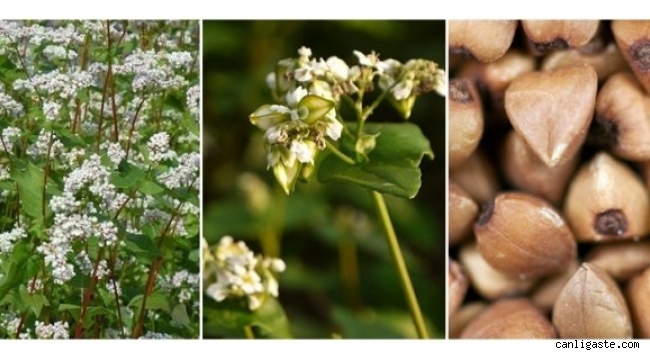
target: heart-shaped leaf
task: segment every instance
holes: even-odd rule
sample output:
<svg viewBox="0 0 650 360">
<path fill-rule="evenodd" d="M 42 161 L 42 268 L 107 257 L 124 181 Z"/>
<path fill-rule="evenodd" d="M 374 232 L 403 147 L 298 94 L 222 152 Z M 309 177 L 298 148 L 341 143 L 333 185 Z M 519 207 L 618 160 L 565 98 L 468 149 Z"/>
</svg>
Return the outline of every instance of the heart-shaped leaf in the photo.
<svg viewBox="0 0 650 360">
<path fill-rule="evenodd" d="M 274 298 L 268 296 L 260 307 L 253 311 L 249 310 L 244 303 L 234 300 L 227 299 L 222 302 L 216 303 L 209 298 L 205 298 L 204 303 L 209 303 L 204 309 L 204 316 L 207 320 L 204 324 L 204 334 L 209 337 L 236 336 L 243 336 L 244 327 L 251 327 L 256 337 L 265 338 L 292 338 L 288 321 L 284 310 L 279 302 Z"/>
<path fill-rule="evenodd" d="M 378 134 L 375 147 L 368 155 L 368 162 L 352 165 L 331 154 L 324 159 L 319 165 L 318 176 L 319 181 L 324 182 L 332 180 L 344 180 L 383 193 L 405 198 L 411 198 L 415 197 L 421 185 L 421 171 L 419 167 L 421 160 L 425 155 L 432 159 L 434 155 L 431 149 L 429 141 L 423 134 L 417 125 L 410 123 L 366 123 L 363 130 L 369 134 Z M 341 150 L 353 157 L 356 142 L 353 136 L 346 133 L 341 140 Z M 356 132 L 356 124 L 347 124 L 351 134 Z"/>
</svg>

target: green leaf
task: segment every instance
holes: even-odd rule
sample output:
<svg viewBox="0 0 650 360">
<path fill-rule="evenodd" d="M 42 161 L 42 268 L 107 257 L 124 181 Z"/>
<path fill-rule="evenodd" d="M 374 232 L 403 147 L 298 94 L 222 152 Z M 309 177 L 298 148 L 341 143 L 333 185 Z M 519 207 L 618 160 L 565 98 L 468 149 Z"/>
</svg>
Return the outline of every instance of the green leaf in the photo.
<svg viewBox="0 0 650 360">
<path fill-rule="evenodd" d="M 135 166 L 128 162 L 123 161 L 119 164 L 118 171 L 111 174 L 111 183 L 116 187 L 121 189 L 125 189 L 134 186 L 140 181 L 145 180 L 146 174 L 143 170 L 136 166 Z"/>
<path fill-rule="evenodd" d="M 0 56 L 0 79 L 9 83 L 13 83 L 17 79 L 26 77 L 25 76 L 24 72 L 19 69 L 11 60 L 7 54 L 5 54 Z"/>
<path fill-rule="evenodd" d="M 11 171 L 11 176 L 17 184 L 23 210 L 29 215 L 35 219 L 42 221 L 43 188 L 44 186 L 43 182 L 44 178 L 42 169 L 29 162 L 17 159 L 15 159 Z"/>
<path fill-rule="evenodd" d="M 69 312 L 76 322 L 79 319 L 81 310 L 81 306 L 77 305 L 69 304 L 61 304 L 58 308 L 58 312 Z"/>
<path fill-rule="evenodd" d="M 144 179 L 146 180 L 138 181 L 137 185 L 137 189 L 141 192 L 146 195 L 154 195 L 162 193 L 164 190 L 164 188 L 153 181 Z"/>
<path fill-rule="evenodd" d="M 171 312 L 170 311 L 170 305 L 168 300 L 165 295 L 154 293 L 147 297 L 145 309 L 156 310 L 161 310 L 167 313 Z M 130 301 L 128 307 L 134 307 L 139 310 L 142 305 L 144 299 L 144 295 L 137 295 Z"/>
<path fill-rule="evenodd" d="M 147 264 L 161 255 L 159 250 L 153 241 L 150 237 L 144 235 L 128 233 L 125 240 L 125 244 L 126 250 L 135 256 L 138 260 L 143 262 Z"/>
<path fill-rule="evenodd" d="M 29 260 L 32 251 L 31 248 L 31 244 L 24 242 L 19 242 L 14 247 L 11 254 L 8 258 L 9 259 L 2 262 L 2 267 L 5 274 L 0 281 L 0 297 L 2 297 L 5 293 L 19 285 L 25 283 L 30 275 L 28 272 L 30 262 Z"/>
<path fill-rule="evenodd" d="M 176 323 L 183 326 L 186 326 L 190 324 L 190 319 L 187 310 L 186 306 L 183 304 L 177 304 L 173 309 L 171 313 L 172 320 Z"/>
<path fill-rule="evenodd" d="M 0 307 L 4 307 L 7 305 L 11 305 L 10 309 L 14 311 L 20 312 L 24 312 L 28 309 L 28 305 L 23 302 L 19 292 L 17 288 L 13 288 L 5 295 L 0 295 L 2 300 L 0 302 Z"/>
<path fill-rule="evenodd" d="M 318 179 L 322 182 L 333 180 L 344 180 L 383 193 L 405 198 L 412 198 L 416 196 L 421 186 L 421 172 L 419 165 L 425 155 L 433 160 L 433 154 L 429 141 L 423 134 L 417 125 L 410 123 L 366 123 L 364 129 L 369 134 L 379 134 L 376 139 L 376 146 L 373 151 L 368 154 L 368 162 L 360 164 L 350 165 L 331 153 L 320 163 L 318 171 Z M 353 136 L 345 133 L 341 140 L 341 151 L 353 155 L 356 142 Z M 348 124 L 351 133 L 356 133 L 356 124 Z"/>
<path fill-rule="evenodd" d="M 368 310 L 354 313 L 341 307 L 335 307 L 332 312 L 332 318 L 336 323 L 341 331 L 341 335 L 345 338 L 364 339 L 388 339 L 411 338 L 417 338 L 417 334 L 413 326 L 412 320 L 408 313 L 393 312 L 389 310 L 385 310 L 381 312 L 375 312 Z"/>
<path fill-rule="evenodd" d="M 30 308 L 32 309 L 37 318 L 39 317 L 43 307 L 45 306 L 49 306 L 49 302 L 45 296 L 41 294 L 30 294 L 25 286 L 21 286 L 19 290 L 22 301 Z"/>
<path fill-rule="evenodd" d="M 265 299 L 262 305 L 257 309 L 253 311 L 248 309 L 245 302 L 234 300 L 226 300 L 222 302 L 216 303 L 208 297 L 204 303 L 210 301 L 211 306 L 204 307 L 204 314 L 205 318 L 204 327 L 204 334 L 209 337 L 236 336 L 243 337 L 243 329 L 251 326 L 256 337 L 265 338 L 292 338 L 288 321 L 284 310 L 279 302 L 274 298 L 270 297 Z"/>
</svg>

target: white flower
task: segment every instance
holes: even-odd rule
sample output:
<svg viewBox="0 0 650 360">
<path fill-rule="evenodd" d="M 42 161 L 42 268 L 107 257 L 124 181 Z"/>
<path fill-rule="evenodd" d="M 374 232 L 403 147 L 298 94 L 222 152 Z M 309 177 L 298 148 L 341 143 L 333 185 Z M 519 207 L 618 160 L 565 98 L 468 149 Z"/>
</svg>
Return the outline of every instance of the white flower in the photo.
<svg viewBox="0 0 650 360">
<path fill-rule="evenodd" d="M 224 271 L 217 271 L 217 282 L 209 285 L 205 290 L 205 294 L 211 297 L 218 302 L 221 302 L 229 296 L 231 292 L 230 287 L 230 277 L 228 273 Z"/>
<path fill-rule="evenodd" d="M 281 272 L 285 271 L 286 267 L 286 265 L 284 261 L 280 259 L 271 259 L 270 264 L 269 262 L 269 267 L 272 271 L 277 272 Z"/>
<path fill-rule="evenodd" d="M 304 46 L 302 46 L 302 47 L 298 49 L 298 53 L 301 59 L 308 59 L 312 56 L 312 52 L 311 49 Z"/>
<path fill-rule="evenodd" d="M 361 52 L 357 50 L 354 50 L 353 53 L 358 59 L 360 65 L 371 67 L 374 67 L 377 63 L 379 61 L 378 57 L 376 53 L 372 52 L 368 55 L 366 55 Z"/>
<path fill-rule="evenodd" d="M 59 114 L 59 111 L 61 107 L 61 105 L 55 102 L 50 101 L 46 101 L 43 105 L 43 110 L 45 117 L 45 119 L 49 121 L 53 121 L 57 119 Z"/>
<path fill-rule="evenodd" d="M 394 59 L 388 59 L 386 60 L 377 62 L 376 65 L 376 69 L 377 69 L 379 73 L 383 73 L 392 74 L 393 76 L 397 76 L 399 70 L 402 66 L 402 64 L 398 61 Z"/>
<path fill-rule="evenodd" d="M 124 151 L 119 143 L 111 143 L 108 147 L 107 151 L 107 155 L 113 164 L 116 166 L 126 157 L 126 152 Z"/>
<path fill-rule="evenodd" d="M 326 63 L 328 68 L 331 72 L 334 77 L 337 81 L 345 81 L 348 79 L 349 71 L 350 70 L 347 64 L 341 59 L 335 56 L 332 56 L 327 59 Z"/>
<path fill-rule="evenodd" d="M 306 65 L 302 65 L 294 71 L 294 79 L 300 82 L 307 82 L 312 80 L 313 79 L 311 66 Z"/>
<path fill-rule="evenodd" d="M 408 98 L 411 94 L 413 87 L 413 80 L 404 80 L 399 83 L 393 87 L 392 91 L 393 97 L 397 100 L 403 100 Z"/>
<path fill-rule="evenodd" d="M 272 72 L 268 73 L 265 79 L 267 86 L 271 89 L 276 89 L 276 76 L 275 72 Z"/>
<path fill-rule="evenodd" d="M 36 321 L 35 331 L 37 338 L 42 339 L 68 339 L 69 337 L 68 331 L 69 327 L 69 323 L 65 322 L 58 321 L 52 324 L 47 325 L 40 321 Z"/>
<path fill-rule="evenodd" d="M 213 254 L 209 249 L 204 250 L 204 261 L 208 267 L 215 266 L 216 281 L 206 287 L 204 293 L 218 302 L 223 301 L 228 298 L 247 298 L 249 310 L 254 310 L 260 307 L 266 295 L 278 297 L 277 281 L 274 276 L 269 270 L 284 270 L 284 263 L 281 259 L 264 258 L 254 255 L 242 241 L 235 242 L 231 236 L 223 236 L 217 245 Z M 204 269 L 204 279 L 209 279 L 205 275 L 206 271 Z"/>
<path fill-rule="evenodd" d="M 137 339 L 147 339 L 158 340 L 173 339 L 172 335 L 148 331 L 143 335 Z"/>
<path fill-rule="evenodd" d="M 151 137 L 147 143 L 148 148 L 150 153 L 150 159 L 154 162 L 159 162 L 163 160 L 173 159 L 176 157 L 176 153 L 170 149 L 169 145 L 170 137 L 166 132 L 160 132 L 155 134 Z"/>
<path fill-rule="evenodd" d="M 2 134 L 2 142 L 0 142 L 0 151 L 5 151 L 10 154 L 13 154 L 13 149 L 14 141 L 20 137 L 21 133 L 20 129 L 15 127 L 8 127 L 3 129 Z"/>
<path fill-rule="evenodd" d="M 301 100 L 308 94 L 307 90 L 305 89 L 301 86 L 299 86 L 293 91 L 291 91 L 287 92 L 286 97 L 286 101 L 289 107 L 296 107 L 300 101 Z"/>
<path fill-rule="evenodd" d="M 309 93 L 328 100 L 334 100 L 334 96 L 330 85 L 328 82 L 320 80 L 316 80 L 311 83 L 309 90 Z"/>
<path fill-rule="evenodd" d="M 296 155 L 299 162 L 304 163 L 313 163 L 315 154 L 310 147 L 305 142 L 297 141 L 292 141 L 290 148 L 290 152 Z"/>
<path fill-rule="evenodd" d="M 192 65 L 193 57 L 190 52 L 185 51 L 180 52 L 173 52 L 165 54 L 168 61 L 174 68 L 188 68 Z"/>
</svg>

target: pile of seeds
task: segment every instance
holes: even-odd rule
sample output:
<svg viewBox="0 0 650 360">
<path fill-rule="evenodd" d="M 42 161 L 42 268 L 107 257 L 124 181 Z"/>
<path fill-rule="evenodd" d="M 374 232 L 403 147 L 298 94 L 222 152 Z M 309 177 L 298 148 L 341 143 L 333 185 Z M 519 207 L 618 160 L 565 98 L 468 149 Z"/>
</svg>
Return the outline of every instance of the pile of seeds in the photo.
<svg viewBox="0 0 650 360">
<path fill-rule="evenodd" d="M 449 21 L 449 37 L 451 73 L 449 87 L 449 235 L 450 247 L 449 290 L 450 338 L 617 338 L 650 337 L 650 245 L 650 21 L 594 21 Z"/>
</svg>

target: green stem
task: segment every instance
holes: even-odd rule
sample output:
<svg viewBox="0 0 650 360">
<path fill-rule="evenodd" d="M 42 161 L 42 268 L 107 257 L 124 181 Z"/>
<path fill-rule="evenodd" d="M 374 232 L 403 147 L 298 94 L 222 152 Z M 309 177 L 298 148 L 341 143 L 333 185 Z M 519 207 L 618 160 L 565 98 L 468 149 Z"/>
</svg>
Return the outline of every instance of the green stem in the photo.
<svg viewBox="0 0 650 360">
<path fill-rule="evenodd" d="M 407 270 L 406 265 L 399 246 L 398 240 L 393 227 L 383 196 L 379 193 L 371 190 L 374 203 L 382 225 L 383 230 L 387 239 L 392 259 L 396 268 L 405 297 L 407 301 L 416 330 L 418 334 L 419 338 L 426 339 L 428 335 L 422 314 Z"/>
<path fill-rule="evenodd" d="M 366 119 L 372 114 L 375 109 L 393 89 L 401 80 L 403 78 L 401 77 L 397 80 L 387 88 L 374 100 L 372 104 L 365 109 L 361 114 L 361 122 L 365 122 Z"/>
<path fill-rule="evenodd" d="M 346 302 L 349 307 L 355 310 L 359 310 L 362 308 L 361 299 L 361 295 L 359 289 L 359 268 L 357 250 L 355 242 L 352 238 L 346 237 L 338 244 L 340 269 L 340 273 Z"/>
<path fill-rule="evenodd" d="M 254 334 L 251 326 L 244 326 L 244 331 L 247 339 L 255 339 L 255 335 Z"/>
<path fill-rule="evenodd" d="M 333 144 L 328 140 L 326 140 L 327 148 L 333 154 L 338 157 L 343 161 L 351 165 L 355 165 L 356 163 L 354 160 L 343 153 Z"/>
</svg>

